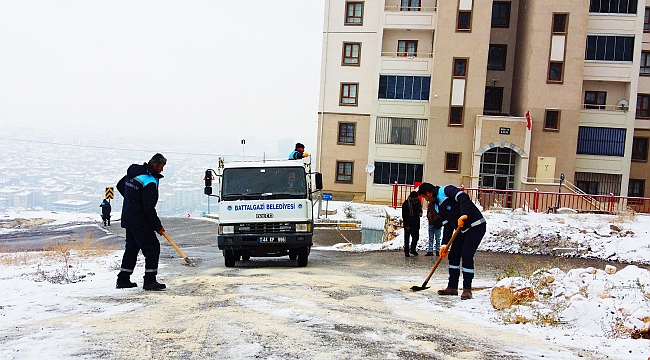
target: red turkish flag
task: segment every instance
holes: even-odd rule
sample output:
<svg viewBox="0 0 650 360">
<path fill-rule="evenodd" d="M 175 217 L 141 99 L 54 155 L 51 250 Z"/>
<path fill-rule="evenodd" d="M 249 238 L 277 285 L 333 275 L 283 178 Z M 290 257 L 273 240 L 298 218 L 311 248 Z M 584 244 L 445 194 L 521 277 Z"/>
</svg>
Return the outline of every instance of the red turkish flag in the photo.
<svg viewBox="0 0 650 360">
<path fill-rule="evenodd" d="M 526 117 L 527 125 L 527 129 L 530 130 L 531 130 L 532 122 L 529 112 L 530 111 L 527 111 L 525 117 Z"/>
</svg>

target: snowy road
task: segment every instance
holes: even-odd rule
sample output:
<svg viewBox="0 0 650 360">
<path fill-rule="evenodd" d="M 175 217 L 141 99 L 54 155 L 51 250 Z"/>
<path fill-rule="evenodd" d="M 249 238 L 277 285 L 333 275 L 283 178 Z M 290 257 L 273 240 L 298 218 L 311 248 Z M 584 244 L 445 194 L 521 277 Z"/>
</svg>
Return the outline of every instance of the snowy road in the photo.
<svg viewBox="0 0 650 360">
<path fill-rule="evenodd" d="M 0 357 L 11 359 L 39 358 L 44 351 L 62 358 L 117 359 L 133 358 L 176 359 L 507 359 L 538 358 L 552 359 L 606 358 L 581 349 L 579 340 L 571 348 L 552 339 L 544 340 L 505 328 L 495 319 L 474 317 L 457 306 L 461 300 L 457 297 L 438 297 L 434 291 L 447 283 L 443 265 L 429 282 L 431 289 L 419 292 L 409 291 L 412 285 L 421 285 L 435 259 L 421 256 L 408 258 L 395 251 L 355 253 L 313 249 L 307 267 L 301 268 L 287 258 L 254 259 L 248 262 L 238 262 L 235 268 L 226 268 L 214 240 L 215 222 L 187 219 L 162 219 L 167 232 L 189 257 L 199 262 L 197 267 L 187 267 L 171 246 L 163 242 L 159 279 L 169 287 L 165 292 L 143 292 L 141 288 L 143 271 L 140 261 L 132 279 L 139 283 L 138 289 L 113 289 L 116 271 L 108 266 L 77 285 L 95 287 L 97 295 L 79 295 L 77 309 L 62 309 L 54 293 L 43 304 L 51 315 L 46 319 L 18 321 L 0 331 Z M 605 262 L 575 259 L 558 260 L 554 258 L 487 253 L 479 253 L 477 257 L 476 299 L 467 301 L 463 305 L 485 306 L 490 287 L 496 282 L 496 272 L 509 266 L 522 267 L 545 263 L 560 267 L 595 266 L 603 269 Z M 115 225 L 110 228 L 116 233 L 103 235 L 106 241 L 121 244 L 122 230 Z M 111 261 L 119 262 L 119 250 Z M 9 317 L 12 308 L 4 309 Z M 20 289 L 17 279 L 15 291 Z"/>
</svg>

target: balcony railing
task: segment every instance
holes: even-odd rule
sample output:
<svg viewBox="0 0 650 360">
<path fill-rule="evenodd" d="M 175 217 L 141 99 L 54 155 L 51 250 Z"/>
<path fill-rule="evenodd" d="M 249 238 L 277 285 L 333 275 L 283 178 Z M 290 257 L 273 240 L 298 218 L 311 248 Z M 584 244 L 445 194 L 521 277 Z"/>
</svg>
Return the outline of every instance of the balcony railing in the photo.
<svg viewBox="0 0 650 360">
<path fill-rule="evenodd" d="M 403 58 L 407 59 L 414 58 L 431 58 L 433 57 L 433 53 L 421 52 L 382 52 L 381 55 L 383 57 Z"/>
<path fill-rule="evenodd" d="M 405 12 L 420 12 L 418 11 L 427 12 L 433 12 L 437 10 L 436 6 L 430 7 L 422 7 L 424 6 L 416 7 L 403 7 L 399 5 L 388 5 L 386 6 L 385 7 L 385 11 L 392 12 L 400 12 L 398 11 Z"/>
<path fill-rule="evenodd" d="M 581 108 L 587 110 L 598 110 L 615 111 L 626 112 L 629 110 L 629 106 L 609 105 L 586 104 L 581 104 Z"/>
</svg>

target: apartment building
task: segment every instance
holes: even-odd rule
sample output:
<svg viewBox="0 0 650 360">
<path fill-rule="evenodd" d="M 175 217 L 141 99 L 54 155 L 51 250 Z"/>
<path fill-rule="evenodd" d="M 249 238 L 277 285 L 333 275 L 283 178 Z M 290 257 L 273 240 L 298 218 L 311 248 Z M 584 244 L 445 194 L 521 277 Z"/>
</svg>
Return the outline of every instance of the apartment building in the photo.
<svg viewBox="0 0 650 360">
<path fill-rule="evenodd" d="M 598 194 L 650 196 L 648 145 L 650 131 L 650 0 L 546 0 L 478 1 L 394 0 L 364 1 L 326 0 L 318 125 L 317 170 L 322 171 L 325 191 L 350 194 L 367 201 L 390 201 L 393 183 L 412 184 L 423 181 L 485 188 L 556 191 L 560 183 L 570 191 Z"/>
</svg>

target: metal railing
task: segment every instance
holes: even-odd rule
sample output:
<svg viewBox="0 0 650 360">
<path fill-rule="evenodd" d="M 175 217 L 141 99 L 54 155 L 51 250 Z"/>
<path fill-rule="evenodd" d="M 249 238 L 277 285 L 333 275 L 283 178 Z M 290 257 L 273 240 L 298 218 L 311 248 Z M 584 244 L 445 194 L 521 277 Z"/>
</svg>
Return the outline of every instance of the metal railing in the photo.
<svg viewBox="0 0 650 360">
<path fill-rule="evenodd" d="M 521 209 L 534 212 L 556 212 L 558 208 L 569 208 L 581 212 L 617 214 L 623 212 L 650 213 L 650 198 L 640 197 L 631 197 L 608 195 L 594 195 L 582 193 L 569 193 L 513 190 L 503 190 L 476 188 L 465 188 L 461 186 L 460 188 L 469 195 L 471 199 L 482 206 L 484 210 L 505 209 Z M 393 184 L 393 198 L 392 205 L 394 209 L 400 205 L 417 186 L 405 184 Z"/>
<path fill-rule="evenodd" d="M 404 58 L 408 59 L 419 58 L 431 58 L 433 57 L 433 53 L 423 52 L 382 52 L 381 55 L 383 57 Z"/>
<path fill-rule="evenodd" d="M 629 110 L 629 106 L 613 105 L 607 105 L 587 104 L 582 104 L 582 109 L 587 110 L 596 110 L 613 111 L 626 112 Z"/>
<path fill-rule="evenodd" d="M 433 12 L 437 10 L 437 6 L 427 6 L 429 7 L 419 6 L 416 7 L 412 6 L 404 7 L 400 5 L 386 5 L 384 9 L 385 11 L 390 12 Z"/>
</svg>

